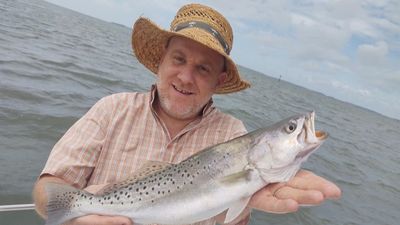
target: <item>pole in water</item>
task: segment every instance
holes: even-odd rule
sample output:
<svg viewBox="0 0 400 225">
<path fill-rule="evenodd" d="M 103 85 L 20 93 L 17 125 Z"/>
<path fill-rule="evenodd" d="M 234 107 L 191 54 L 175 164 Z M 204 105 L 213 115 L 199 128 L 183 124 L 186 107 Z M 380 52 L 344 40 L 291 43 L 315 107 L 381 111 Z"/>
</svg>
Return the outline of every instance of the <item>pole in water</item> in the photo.
<svg viewBox="0 0 400 225">
<path fill-rule="evenodd" d="M 30 210 L 34 210 L 35 208 L 34 204 L 18 204 L 14 205 L 0 205 L 0 212 L 15 211 Z"/>
</svg>

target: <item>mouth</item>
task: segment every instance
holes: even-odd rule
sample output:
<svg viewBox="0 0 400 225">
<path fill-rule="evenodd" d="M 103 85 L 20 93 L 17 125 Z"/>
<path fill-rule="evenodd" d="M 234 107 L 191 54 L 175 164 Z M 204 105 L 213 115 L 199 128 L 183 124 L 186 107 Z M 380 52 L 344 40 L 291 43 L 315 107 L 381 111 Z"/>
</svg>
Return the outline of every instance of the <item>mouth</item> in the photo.
<svg viewBox="0 0 400 225">
<path fill-rule="evenodd" d="M 186 90 L 180 88 L 173 84 L 172 83 L 172 87 L 178 92 L 184 95 L 190 95 L 194 94 L 193 92 Z"/>
<path fill-rule="evenodd" d="M 315 131 L 315 112 L 313 111 L 308 114 L 305 117 L 303 128 L 301 132 L 298 137 L 299 141 L 303 142 L 306 147 L 301 152 L 300 151 L 296 157 L 297 158 L 305 158 L 307 157 L 315 150 L 327 139 L 328 135 L 328 133 L 320 130 Z"/>
</svg>

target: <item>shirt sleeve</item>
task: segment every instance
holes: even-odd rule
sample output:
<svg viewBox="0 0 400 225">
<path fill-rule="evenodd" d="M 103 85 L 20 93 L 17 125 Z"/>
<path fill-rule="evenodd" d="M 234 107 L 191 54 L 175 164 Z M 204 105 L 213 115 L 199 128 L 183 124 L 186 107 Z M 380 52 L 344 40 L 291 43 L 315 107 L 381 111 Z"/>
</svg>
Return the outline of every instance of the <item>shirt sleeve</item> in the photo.
<svg viewBox="0 0 400 225">
<path fill-rule="evenodd" d="M 238 120 L 237 119 L 235 123 L 234 123 L 230 139 L 232 139 L 243 135 L 248 133 L 247 130 L 244 125 L 242 121 Z"/>
<path fill-rule="evenodd" d="M 45 166 L 40 176 L 47 174 L 53 175 L 62 179 L 74 186 L 78 188 L 82 188 L 86 186 L 88 178 L 89 178 L 95 166 L 104 142 L 106 133 L 106 128 L 111 117 L 110 107 L 113 107 L 109 102 L 109 98 L 105 97 L 99 101 L 81 118 L 73 125 L 55 145 L 52 150 Z"/>
</svg>

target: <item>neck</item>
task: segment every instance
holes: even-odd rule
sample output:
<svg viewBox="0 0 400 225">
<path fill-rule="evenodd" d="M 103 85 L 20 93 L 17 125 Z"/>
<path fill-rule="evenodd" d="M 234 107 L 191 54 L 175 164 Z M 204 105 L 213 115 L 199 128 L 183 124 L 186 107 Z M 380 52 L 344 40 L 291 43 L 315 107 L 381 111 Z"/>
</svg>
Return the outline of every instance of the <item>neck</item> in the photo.
<svg viewBox="0 0 400 225">
<path fill-rule="evenodd" d="M 190 118 L 182 119 L 184 118 L 177 118 L 170 115 L 163 110 L 159 103 L 158 98 L 156 98 L 153 105 L 154 109 L 157 114 L 159 118 L 165 125 L 169 133 L 171 139 L 173 139 L 179 133 L 189 124 L 199 118 L 200 118 L 200 115 L 195 116 Z"/>
</svg>

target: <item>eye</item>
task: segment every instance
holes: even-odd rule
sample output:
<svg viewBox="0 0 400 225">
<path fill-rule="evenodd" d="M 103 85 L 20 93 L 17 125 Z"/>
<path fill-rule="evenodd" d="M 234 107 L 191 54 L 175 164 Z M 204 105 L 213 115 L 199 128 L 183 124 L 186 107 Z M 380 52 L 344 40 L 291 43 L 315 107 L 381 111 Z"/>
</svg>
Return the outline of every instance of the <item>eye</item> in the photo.
<svg viewBox="0 0 400 225">
<path fill-rule="evenodd" d="M 210 69 L 206 66 L 202 65 L 199 65 L 198 68 L 199 69 L 201 73 L 210 73 Z"/>
<path fill-rule="evenodd" d="M 179 56 L 173 56 L 173 62 L 176 64 L 181 64 L 185 62 L 185 59 L 183 57 Z"/>
<path fill-rule="evenodd" d="M 288 133 L 291 133 L 295 131 L 297 127 L 297 124 L 293 121 L 292 121 L 285 127 L 285 131 Z"/>
</svg>

